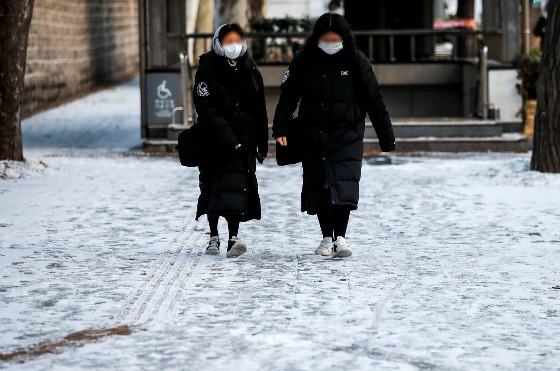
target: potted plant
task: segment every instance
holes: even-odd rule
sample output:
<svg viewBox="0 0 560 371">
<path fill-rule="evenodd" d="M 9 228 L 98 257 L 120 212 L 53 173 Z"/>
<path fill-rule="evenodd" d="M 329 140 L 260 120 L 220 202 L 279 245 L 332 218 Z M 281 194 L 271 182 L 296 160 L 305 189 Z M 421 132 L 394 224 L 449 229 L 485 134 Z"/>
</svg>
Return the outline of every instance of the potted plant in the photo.
<svg viewBox="0 0 560 371">
<path fill-rule="evenodd" d="M 305 37 L 295 37 L 283 38 L 281 33 L 299 33 L 310 32 L 313 28 L 316 18 L 305 17 L 303 18 L 294 18 L 288 16 L 281 18 L 267 18 L 250 20 L 249 25 L 252 32 L 257 33 L 261 32 L 274 33 L 278 34 L 278 38 L 262 39 L 254 39 L 251 44 L 252 56 L 261 63 L 265 62 L 289 62 L 295 53 L 302 48 Z"/>
<path fill-rule="evenodd" d="M 534 120 L 536 112 L 537 100 L 537 89 L 541 58 L 541 50 L 537 48 L 531 50 L 529 54 L 525 56 L 518 57 L 515 64 L 519 67 L 518 78 L 521 82 L 516 85 L 519 93 L 521 94 L 524 100 L 524 134 L 531 137 L 533 136 L 534 126 Z"/>
</svg>

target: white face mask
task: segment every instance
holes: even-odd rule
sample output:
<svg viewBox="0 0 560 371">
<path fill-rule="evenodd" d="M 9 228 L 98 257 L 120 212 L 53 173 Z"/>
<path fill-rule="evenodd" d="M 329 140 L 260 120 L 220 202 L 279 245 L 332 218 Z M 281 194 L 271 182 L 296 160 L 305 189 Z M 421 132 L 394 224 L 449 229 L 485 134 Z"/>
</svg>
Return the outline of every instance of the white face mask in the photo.
<svg viewBox="0 0 560 371">
<path fill-rule="evenodd" d="M 242 49 L 242 44 L 240 43 L 234 43 L 226 45 L 223 46 L 225 54 L 226 57 L 230 59 L 235 59 L 239 57 L 241 53 Z"/>
<path fill-rule="evenodd" d="M 343 41 L 332 43 L 321 41 L 319 41 L 318 46 L 321 49 L 327 54 L 332 55 L 337 53 L 341 50 L 343 49 Z"/>
</svg>

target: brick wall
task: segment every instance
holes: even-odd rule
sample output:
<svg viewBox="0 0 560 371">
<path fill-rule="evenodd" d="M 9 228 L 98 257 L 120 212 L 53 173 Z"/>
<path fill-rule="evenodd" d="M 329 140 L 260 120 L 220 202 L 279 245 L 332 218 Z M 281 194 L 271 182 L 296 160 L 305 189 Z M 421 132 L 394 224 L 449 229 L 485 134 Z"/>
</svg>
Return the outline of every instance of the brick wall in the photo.
<svg viewBox="0 0 560 371">
<path fill-rule="evenodd" d="M 99 84 L 114 82 L 134 75 L 138 70 L 138 13 L 137 0 L 35 0 L 34 8 L 29 37 L 25 81 L 25 94 L 23 100 L 23 115 L 28 114 L 46 104 L 59 99 L 65 99 Z"/>
</svg>

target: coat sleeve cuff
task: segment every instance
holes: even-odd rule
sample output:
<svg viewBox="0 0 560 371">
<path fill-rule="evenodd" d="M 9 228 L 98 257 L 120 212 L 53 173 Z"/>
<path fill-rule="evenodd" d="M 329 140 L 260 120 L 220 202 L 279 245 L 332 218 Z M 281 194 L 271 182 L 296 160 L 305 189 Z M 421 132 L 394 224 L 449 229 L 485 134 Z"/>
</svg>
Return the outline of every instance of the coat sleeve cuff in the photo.
<svg viewBox="0 0 560 371">
<path fill-rule="evenodd" d="M 283 130 L 277 129 L 275 130 L 273 130 L 273 134 L 271 135 L 275 138 L 288 136 L 287 135 L 287 130 Z"/>
<path fill-rule="evenodd" d="M 396 150 L 396 146 L 394 141 L 393 143 L 380 143 L 380 145 L 382 152 L 391 152 Z"/>
</svg>

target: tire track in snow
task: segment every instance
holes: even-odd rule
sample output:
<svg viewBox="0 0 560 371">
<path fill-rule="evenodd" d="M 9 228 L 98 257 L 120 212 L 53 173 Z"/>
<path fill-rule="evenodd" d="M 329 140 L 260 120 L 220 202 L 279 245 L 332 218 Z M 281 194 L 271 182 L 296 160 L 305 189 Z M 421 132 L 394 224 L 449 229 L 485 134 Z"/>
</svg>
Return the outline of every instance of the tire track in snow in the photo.
<svg viewBox="0 0 560 371">
<path fill-rule="evenodd" d="M 175 304 L 180 297 L 181 288 L 190 277 L 200 260 L 205 234 L 203 229 L 197 228 L 195 220 L 186 226 L 181 236 L 175 241 L 181 241 L 176 249 L 166 251 L 167 256 L 154 265 L 151 276 L 132 296 L 122 313 L 119 323 L 134 325 L 147 325 L 156 320 L 163 320 L 171 317 Z"/>
<path fill-rule="evenodd" d="M 147 325 L 154 321 L 162 323 L 167 322 L 173 318 L 173 313 L 174 307 L 180 296 L 184 284 L 192 275 L 200 261 L 203 250 L 199 248 L 204 246 L 205 242 L 204 234 L 195 233 L 196 237 L 189 243 L 189 247 L 185 254 L 179 255 L 173 265 L 179 267 L 170 274 L 166 284 L 162 287 L 164 292 L 159 295 L 151 313 L 144 323 Z M 196 252 L 196 255 L 192 255 Z"/>
<path fill-rule="evenodd" d="M 156 263 L 153 264 L 152 273 L 148 279 L 138 288 L 138 290 L 129 296 L 128 304 L 125 307 L 121 312 L 119 318 L 121 318 L 121 322 L 126 322 L 126 318 L 127 319 L 136 303 L 140 298 L 144 292 L 148 292 L 148 287 L 158 274 L 162 273 L 161 269 L 168 260 L 167 256 L 166 258 L 162 259 L 158 259 Z M 179 253 L 185 244 L 188 240 L 190 236 L 188 233 L 193 227 L 195 222 L 194 220 L 184 227 L 183 231 L 180 236 L 175 239 L 172 244 L 177 244 L 178 246 L 174 253 Z M 173 253 L 171 249 L 165 252 L 166 254 Z M 179 239 L 183 242 L 178 243 Z"/>
</svg>

